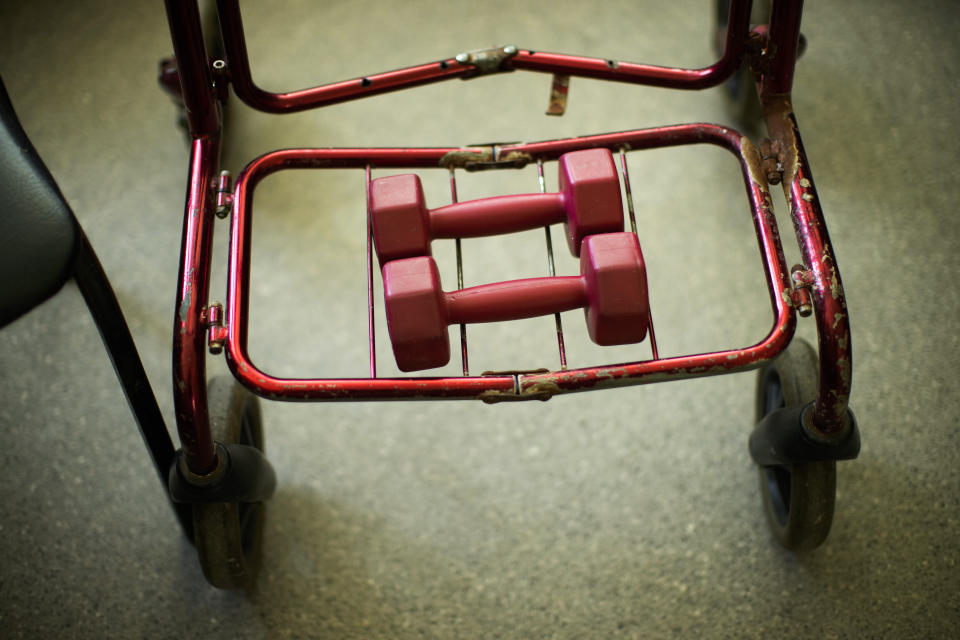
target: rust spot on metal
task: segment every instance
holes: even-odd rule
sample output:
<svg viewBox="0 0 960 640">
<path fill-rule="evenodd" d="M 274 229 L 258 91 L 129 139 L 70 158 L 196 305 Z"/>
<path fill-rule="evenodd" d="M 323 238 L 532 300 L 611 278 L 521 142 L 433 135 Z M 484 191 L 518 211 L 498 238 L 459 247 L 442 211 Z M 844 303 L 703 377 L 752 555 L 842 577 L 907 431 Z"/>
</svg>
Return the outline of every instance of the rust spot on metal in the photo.
<svg viewBox="0 0 960 640">
<path fill-rule="evenodd" d="M 439 165 L 449 170 L 460 168 L 470 172 L 494 169 L 514 168 L 519 169 L 534 161 L 533 157 L 528 153 L 517 151 L 509 151 L 504 154 L 498 154 L 498 149 L 495 145 L 488 148 L 467 148 L 447 153 L 440 160 Z"/>
<path fill-rule="evenodd" d="M 830 285 L 831 295 L 835 301 L 843 297 L 842 285 L 840 283 L 835 269 L 831 266 L 830 271 Z"/>
<path fill-rule="evenodd" d="M 492 160 L 488 162 L 472 161 L 474 162 L 468 162 L 463 166 L 466 170 L 472 172 L 493 169 L 501 169 L 508 168 L 519 169 L 534 161 L 533 157 L 528 153 L 517 151 L 510 151 L 503 155 L 497 156 L 496 160 Z"/>
<path fill-rule="evenodd" d="M 492 149 L 476 148 L 465 148 L 447 153 L 440 159 L 439 166 L 449 169 L 464 168 L 468 162 L 488 162 L 492 160 L 493 154 Z"/>
<path fill-rule="evenodd" d="M 812 202 L 813 198 L 812 194 L 804 192 L 801 196 L 803 200 L 807 202 Z"/>
<path fill-rule="evenodd" d="M 192 287 L 194 270 L 190 269 L 187 273 L 185 277 L 187 284 L 183 294 L 179 310 L 179 318 L 181 325 L 181 334 L 187 333 L 187 327 L 190 316 L 190 311 L 193 305 L 193 294 Z"/>
<path fill-rule="evenodd" d="M 554 395 L 561 392 L 560 386 L 552 382 L 539 382 L 524 390 L 518 397 L 526 399 L 534 399 L 542 401 L 548 400 Z"/>
<path fill-rule="evenodd" d="M 849 388 L 851 375 L 851 366 L 848 358 L 844 357 L 839 357 L 837 360 L 837 365 L 839 369 L 841 378 L 842 378 L 845 388 Z"/>
<path fill-rule="evenodd" d="M 813 185 L 812 184 L 807 178 L 802 178 L 799 182 L 800 186 L 804 187 L 805 188 L 809 188 Z"/>
<path fill-rule="evenodd" d="M 549 400 L 552 396 L 562 392 L 561 387 L 554 382 L 548 380 L 537 382 L 517 392 L 492 391 L 486 391 L 477 396 L 481 401 L 487 404 L 494 404 L 502 402 L 507 402 L 528 401 L 532 400 L 545 401 Z"/>
<path fill-rule="evenodd" d="M 772 140 L 776 143 L 780 166 L 783 177 L 783 184 L 785 189 L 792 185 L 799 168 L 799 153 L 793 126 L 791 102 L 787 96 L 771 96 L 765 107 L 765 118 Z"/>
<path fill-rule="evenodd" d="M 761 166 L 761 158 L 759 150 L 747 137 L 741 138 L 740 149 L 742 157 L 746 160 L 746 164 L 751 181 L 757 185 L 764 193 L 768 192 L 768 185 L 766 177 L 763 172 Z"/>
</svg>

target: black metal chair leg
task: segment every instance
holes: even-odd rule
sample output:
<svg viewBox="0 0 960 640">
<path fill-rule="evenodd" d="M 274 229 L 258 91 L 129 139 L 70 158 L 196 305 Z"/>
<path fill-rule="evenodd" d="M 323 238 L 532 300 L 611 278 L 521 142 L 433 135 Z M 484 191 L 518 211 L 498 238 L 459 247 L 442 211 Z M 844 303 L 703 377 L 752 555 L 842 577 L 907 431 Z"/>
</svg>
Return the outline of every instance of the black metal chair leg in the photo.
<svg viewBox="0 0 960 640">
<path fill-rule="evenodd" d="M 127 400 L 154 465 L 164 491 L 169 501 L 168 484 L 168 472 L 175 458 L 175 450 L 138 352 L 110 283 L 90 243 L 81 230 L 73 275 L 97 326 Z M 193 525 L 191 505 L 170 502 L 185 533 L 191 541 Z"/>
</svg>

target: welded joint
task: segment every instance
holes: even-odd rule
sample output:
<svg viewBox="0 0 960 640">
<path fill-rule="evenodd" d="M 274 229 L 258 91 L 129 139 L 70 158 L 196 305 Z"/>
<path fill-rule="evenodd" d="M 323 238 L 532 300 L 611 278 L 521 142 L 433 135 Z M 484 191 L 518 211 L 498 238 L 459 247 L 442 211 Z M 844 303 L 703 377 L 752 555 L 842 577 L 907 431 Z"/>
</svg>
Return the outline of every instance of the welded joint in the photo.
<svg viewBox="0 0 960 640">
<path fill-rule="evenodd" d="M 204 309 L 202 316 L 202 321 L 206 325 L 208 332 L 208 348 L 211 354 L 218 355 L 222 352 L 227 336 L 227 329 L 224 325 L 224 319 L 222 303 L 215 302 Z"/>
<path fill-rule="evenodd" d="M 462 66 L 473 66 L 475 71 L 462 78 L 466 79 L 489 74 L 510 71 L 505 65 L 506 61 L 518 54 L 518 48 L 512 45 L 465 52 L 455 55 L 455 60 Z"/>
</svg>

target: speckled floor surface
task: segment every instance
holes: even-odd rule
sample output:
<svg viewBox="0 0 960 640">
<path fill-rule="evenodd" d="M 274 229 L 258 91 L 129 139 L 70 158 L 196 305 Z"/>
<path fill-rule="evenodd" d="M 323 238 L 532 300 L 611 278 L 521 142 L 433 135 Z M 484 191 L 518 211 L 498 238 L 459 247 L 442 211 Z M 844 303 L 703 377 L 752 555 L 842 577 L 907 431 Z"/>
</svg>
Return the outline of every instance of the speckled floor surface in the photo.
<svg viewBox="0 0 960 640">
<path fill-rule="evenodd" d="M 754 377 L 748 374 L 562 397 L 543 404 L 415 403 L 264 406 L 269 454 L 281 477 L 266 529 L 265 566 L 257 589 L 248 594 L 218 592 L 205 585 L 194 555 L 166 505 L 82 299 L 73 285 L 0 335 L 0 637 L 467 638 L 707 637 L 944 638 L 960 636 L 958 395 L 958 231 L 953 216 L 958 196 L 957 107 L 960 12 L 951 3 L 811 2 L 803 20 L 810 47 L 798 70 L 794 101 L 847 290 L 855 356 L 853 403 L 864 435 L 862 456 L 839 467 L 834 530 L 821 550 L 797 556 L 774 547 L 763 520 L 755 472 L 747 452 Z M 0 7 L 0 69 L 22 121 L 76 212 L 111 277 L 171 426 L 170 344 L 187 153 L 170 103 L 155 86 L 155 63 L 171 49 L 160 2 L 35 2 Z M 712 10 L 704 1 L 575 3 L 339 2 L 243 3 L 256 76 L 274 90 L 354 77 L 497 44 L 684 66 L 708 64 Z M 534 140 L 690 121 L 728 121 L 720 90 L 692 94 L 573 80 L 568 115 L 544 118 L 550 79 L 538 74 L 516 74 L 444 84 L 280 119 L 237 108 L 225 162 L 235 170 L 262 151 L 285 146 L 457 145 L 494 140 Z M 632 153 L 630 163 L 661 353 L 678 354 L 749 344 L 761 338 L 769 321 L 759 261 L 735 164 L 719 149 Z M 251 353 L 264 368 L 284 375 L 365 375 L 361 179 L 356 172 L 304 172 L 270 178 L 258 196 Z M 549 319 L 471 330 L 472 369 L 557 366 Z M 544 273 L 542 236 L 464 242 L 467 284 Z M 589 346 L 577 314 L 566 315 L 571 362 L 591 364 L 646 357 L 646 346 L 609 353 Z M 530 169 L 461 180 L 461 198 L 536 189 Z M 222 299 L 225 232 L 219 226 L 214 298 Z M 797 254 L 782 203 L 778 213 L 792 265 Z M 443 177 L 433 175 L 427 199 L 445 203 Z M 390 372 L 389 348 L 380 331 L 381 370 Z M 803 321 L 798 334 L 812 337 L 812 321 Z M 448 268 L 452 254 L 445 245 L 437 251 Z"/>
</svg>

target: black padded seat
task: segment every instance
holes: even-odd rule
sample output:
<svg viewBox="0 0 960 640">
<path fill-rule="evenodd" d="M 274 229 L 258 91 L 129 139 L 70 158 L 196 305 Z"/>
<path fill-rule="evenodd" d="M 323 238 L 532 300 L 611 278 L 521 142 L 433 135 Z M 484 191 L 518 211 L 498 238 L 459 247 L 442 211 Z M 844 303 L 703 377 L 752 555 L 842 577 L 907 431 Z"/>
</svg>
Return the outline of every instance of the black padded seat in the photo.
<svg viewBox="0 0 960 640">
<path fill-rule="evenodd" d="M 48 170 L 23 131 L 0 78 L 0 238 L 0 327 L 10 323 L 56 293 L 68 279 L 73 278 L 90 311 L 122 387 L 164 490 L 168 491 L 169 472 L 177 459 L 173 444 L 130 332 L 111 286 L 94 251 Z M 192 504 L 171 503 L 185 534 L 192 539 L 193 533 Z"/>
<path fill-rule="evenodd" d="M 79 236 L 79 229 L 75 218 L 53 178 L 27 137 L 18 120 L 3 83 L 0 78 L 0 198 L 0 327 L 8 324 L 57 292 L 72 275 Z"/>
</svg>

